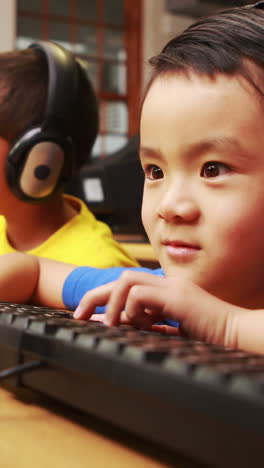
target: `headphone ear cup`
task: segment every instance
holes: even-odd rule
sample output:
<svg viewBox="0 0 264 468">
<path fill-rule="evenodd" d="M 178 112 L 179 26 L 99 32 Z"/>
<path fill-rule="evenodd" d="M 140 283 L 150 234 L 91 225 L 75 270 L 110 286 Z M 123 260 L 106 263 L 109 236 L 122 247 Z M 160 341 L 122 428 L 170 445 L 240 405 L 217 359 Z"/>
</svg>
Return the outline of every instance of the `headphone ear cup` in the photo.
<svg viewBox="0 0 264 468">
<path fill-rule="evenodd" d="M 19 184 L 20 189 L 26 196 L 36 200 L 45 198 L 51 194 L 56 188 L 62 171 L 64 166 L 64 153 L 61 147 L 57 143 L 45 141 L 36 144 L 29 150 L 19 177 Z"/>
</svg>

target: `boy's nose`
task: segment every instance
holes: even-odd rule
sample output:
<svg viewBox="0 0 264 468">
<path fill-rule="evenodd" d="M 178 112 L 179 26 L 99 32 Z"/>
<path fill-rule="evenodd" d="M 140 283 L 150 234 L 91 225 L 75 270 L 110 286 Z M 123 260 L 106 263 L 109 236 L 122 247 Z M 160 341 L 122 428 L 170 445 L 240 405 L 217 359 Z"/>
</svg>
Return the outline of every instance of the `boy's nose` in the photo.
<svg viewBox="0 0 264 468">
<path fill-rule="evenodd" d="M 179 222 L 179 221 L 191 223 L 198 219 L 200 212 L 197 204 L 193 196 L 185 191 L 178 191 L 172 189 L 167 191 L 164 195 L 160 201 L 158 208 L 158 216 L 168 222 Z"/>
</svg>

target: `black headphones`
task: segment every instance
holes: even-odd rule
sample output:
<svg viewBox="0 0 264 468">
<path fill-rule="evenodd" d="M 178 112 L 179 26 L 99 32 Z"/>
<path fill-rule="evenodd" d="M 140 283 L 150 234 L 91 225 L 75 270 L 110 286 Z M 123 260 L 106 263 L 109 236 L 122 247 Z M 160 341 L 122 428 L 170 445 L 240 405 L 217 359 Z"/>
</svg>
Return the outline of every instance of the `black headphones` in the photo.
<svg viewBox="0 0 264 468">
<path fill-rule="evenodd" d="M 264 1 L 260 1 L 256 3 L 251 5 L 251 7 L 258 9 L 264 9 Z"/>
<path fill-rule="evenodd" d="M 34 48 L 46 58 L 48 69 L 48 81 L 47 100 L 42 123 L 38 126 L 28 129 L 14 144 L 10 150 L 6 162 L 6 175 L 9 186 L 13 192 L 19 199 L 29 202 L 38 202 L 46 199 L 69 180 L 73 172 L 74 166 L 74 150 L 71 133 L 72 133 L 73 119 L 76 118 L 74 110 L 78 87 L 78 63 L 72 54 L 59 45 L 52 42 L 39 41 L 30 45 L 29 48 Z"/>
</svg>

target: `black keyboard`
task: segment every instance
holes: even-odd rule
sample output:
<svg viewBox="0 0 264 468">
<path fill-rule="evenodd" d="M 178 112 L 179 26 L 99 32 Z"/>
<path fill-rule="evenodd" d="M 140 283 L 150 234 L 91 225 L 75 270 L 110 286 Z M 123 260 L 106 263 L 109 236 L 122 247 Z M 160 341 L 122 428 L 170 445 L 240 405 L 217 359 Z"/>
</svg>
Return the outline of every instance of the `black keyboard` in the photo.
<svg viewBox="0 0 264 468">
<path fill-rule="evenodd" d="M 261 467 L 264 443 L 264 356 L 224 348 L 186 339 L 137 330 L 129 326 L 107 327 L 98 322 L 73 321 L 71 312 L 35 306 L 0 303 L 0 377 L 4 379 L 9 376 L 15 384 L 36 390 L 123 429 L 170 452 L 184 455 L 204 466 L 227 468 Z"/>
</svg>

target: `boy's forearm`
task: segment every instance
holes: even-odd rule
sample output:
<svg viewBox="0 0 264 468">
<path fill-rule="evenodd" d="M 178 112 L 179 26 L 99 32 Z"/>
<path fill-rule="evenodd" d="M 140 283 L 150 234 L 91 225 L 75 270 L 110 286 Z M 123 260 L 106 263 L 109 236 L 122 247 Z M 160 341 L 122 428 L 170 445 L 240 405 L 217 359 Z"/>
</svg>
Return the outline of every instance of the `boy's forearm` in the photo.
<svg viewBox="0 0 264 468">
<path fill-rule="evenodd" d="M 31 303 L 35 304 L 61 308 L 65 307 L 62 298 L 62 291 L 65 280 L 70 272 L 76 268 L 76 266 L 44 258 L 29 255 L 23 253 L 16 252 L 0 256 L 0 301 L 23 303 Z"/>
<path fill-rule="evenodd" d="M 38 262 L 39 268 L 39 274 L 37 283 L 32 298 L 32 303 L 58 308 L 65 308 L 65 306 L 62 298 L 62 294 L 64 283 L 67 277 L 77 266 L 41 257 L 36 257 Z"/>
<path fill-rule="evenodd" d="M 16 252 L 0 256 L 0 300 L 9 302 L 26 303 L 30 302 L 34 293 L 39 277 L 39 264 L 37 258 L 23 253 Z"/>
</svg>

